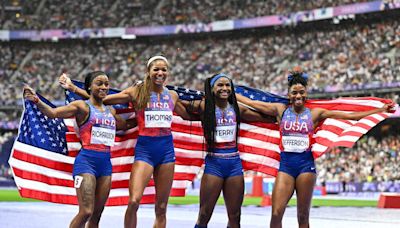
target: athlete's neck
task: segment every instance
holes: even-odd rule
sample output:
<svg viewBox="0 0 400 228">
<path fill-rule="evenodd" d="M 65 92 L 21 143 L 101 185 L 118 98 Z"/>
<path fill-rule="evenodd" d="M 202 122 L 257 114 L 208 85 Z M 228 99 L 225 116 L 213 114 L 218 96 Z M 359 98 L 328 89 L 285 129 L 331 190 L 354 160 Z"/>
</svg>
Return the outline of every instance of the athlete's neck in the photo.
<svg viewBox="0 0 400 228">
<path fill-rule="evenodd" d="M 99 109 L 100 109 L 102 108 L 103 102 L 101 98 L 96 98 L 92 96 L 91 95 L 90 100 L 91 104 L 95 107 Z"/>
<path fill-rule="evenodd" d="M 301 114 L 305 109 L 305 107 L 303 106 L 292 106 L 293 110 L 296 114 Z"/>
<path fill-rule="evenodd" d="M 163 85 L 159 85 L 153 84 L 152 87 L 152 91 L 157 93 L 161 93 L 162 92 L 164 88 Z"/>
<path fill-rule="evenodd" d="M 216 98 L 215 101 L 215 105 L 221 109 L 226 109 L 228 106 L 228 100 L 224 99 L 220 99 Z"/>
</svg>

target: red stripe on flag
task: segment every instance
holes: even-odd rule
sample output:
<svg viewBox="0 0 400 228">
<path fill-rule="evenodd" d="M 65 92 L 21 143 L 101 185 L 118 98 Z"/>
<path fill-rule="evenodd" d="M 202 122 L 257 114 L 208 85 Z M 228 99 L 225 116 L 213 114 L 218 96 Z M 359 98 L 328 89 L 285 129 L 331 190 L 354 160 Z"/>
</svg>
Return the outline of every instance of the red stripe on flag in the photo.
<svg viewBox="0 0 400 228">
<path fill-rule="evenodd" d="M 55 161 L 48 159 L 47 159 L 30 154 L 25 153 L 25 152 L 14 149 L 13 156 L 13 158 L 30 163 L 49 168 L 53 169 L 72 173 L 73 165 L 71 164 L 60 162 Z"/>
<path fill-rule="evenodd" d="M 14 175 L 18 176 L 20 178 L 28 180 L 36 181 L 50 185 L 54 185 L 63 186 L 73 187 L 73 181 L 71 176 L 71 180 L 67 180 L 53 177 L 32 172 L 14 167 L 13 169 Z"/>
<path fill-rule="evenodd" d="M 71 204 L 76 205 L 78 204 L 76 196 L 67 195 L 51 193 L 24 188 L 20 188 L 19 191 L 21 196 L 23 197 L 37 199 L 45 201 L 54 202 L 52 203 Z"/>
<path fill-rule="evenodd" d="M 267 165 L 261 165 L 258 163 L 254 163 L 242 160 L 242 165 L 245 170 L 251 170 L 264 173 L 265 174 L 272 176 L 276 176 L 278 172 L 279 171 L 275 168 L 271 167 Z"/>
</svg>

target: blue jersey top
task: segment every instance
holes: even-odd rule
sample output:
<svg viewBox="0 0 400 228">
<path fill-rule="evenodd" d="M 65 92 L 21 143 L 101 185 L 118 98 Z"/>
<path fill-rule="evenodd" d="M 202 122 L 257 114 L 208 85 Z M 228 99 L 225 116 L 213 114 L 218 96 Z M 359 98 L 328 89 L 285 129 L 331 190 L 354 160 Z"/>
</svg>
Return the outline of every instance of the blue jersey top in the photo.
<svg viewBox="0 0 400 228">
<path fill-rule="evenodd" d="M 222 109 L 216 106 L 215 112 L 216 118 L 215 144 L 215 149 L 232 149 L 237 147 L 236 138 L 236 133 L 237 129 L 235 128 L 237 127 L 236 114 L 234 109 L 229 103 L 228 106 L 224 109 Z"/>
<path fill-rule="evenodd" d="M 109 107 L 103 106 L 104 111 L 103 112 L 94 107 L 88 99 L 86 103 L 89 107 L 89 116 L 87 120 L 79 127 L 80 140 L 84 149 L 93 150 L 103 152 L 110 152 L 110 146 L 113 146 L 115 138 L 116 126 L 116 120 L 111 112 Z"/>
<path fill-rule="evenodd" d="M 280 136 L 281 134 L 280 146 L 281 150 L 285 152 L 292 152 L 301 153 L 310 150 L 312 143 L 313 136 L 314 132 L 311 111 L 309 108 L 305 108 L 303 112 L 299 114 L 295 113 L 292 107 L 289 107 L 284 111 L 280 125 Z"/>
</svg>

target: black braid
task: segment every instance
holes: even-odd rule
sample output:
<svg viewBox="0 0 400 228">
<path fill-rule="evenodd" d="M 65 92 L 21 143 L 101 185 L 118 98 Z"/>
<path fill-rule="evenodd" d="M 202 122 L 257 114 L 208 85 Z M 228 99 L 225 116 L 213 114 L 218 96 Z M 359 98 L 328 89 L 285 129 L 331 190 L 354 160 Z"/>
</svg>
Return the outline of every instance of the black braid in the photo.
<svg viewBox="0 0 400 228">
<path fill-rule="evenodd" d="M 215 147 L 215 132 L 216 128 L 215 107 L 215 101 L 212 93 L 212 89 L 210 85 L 211 78 L 207 78 L 205 81 L 204 87 L 205 91 L 205 108 L 202 121 L 203 132 L 207 145 L 207 151 L 212 151 Z"/>
<path fill-rule="evenodd" d="M 231 79 L 229 79 L 231 83 L 231 90 L 232 92 L 228 99 L 228 101 L 233 107 L 235 111 L 237 124 L 236 129 L 236 147 L 238 143 L 238 138 L 240 129 L 240 125 L 241 121 L 240 111 L 236 97 L 235 93 L 235 89 L 233 83 Z"/>
</svg>

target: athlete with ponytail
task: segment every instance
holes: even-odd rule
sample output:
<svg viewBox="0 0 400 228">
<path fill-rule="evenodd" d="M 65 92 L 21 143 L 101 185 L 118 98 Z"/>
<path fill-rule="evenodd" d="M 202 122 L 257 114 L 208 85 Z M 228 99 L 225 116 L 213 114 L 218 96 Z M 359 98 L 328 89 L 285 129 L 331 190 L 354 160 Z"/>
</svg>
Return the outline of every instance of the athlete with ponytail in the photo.
<svg viewBox="0 0 400 228">
<path fill-rule="evenodd" d="M 139 83 L 124 90 L 116 94 L 108 95 L 104 100 L 104 104 L 121 104 L 132 102 L 135 109 L 137 121 L 139 128 L 139 134 L 135 150 L 135 159 L 131 170 L 129 186 L 129 201 L 125 216 L 125 227 L 137 227 L 137 213 L 145 188 L 153 175 L 156 199 L 155 206 L 155 214 L 156 216 L 154 226 L 158 228 L 166 227 L 166 211 L 174 174 L 175 156 L 172 134 L 171 133 L 171 125 L 174 111 L 185 119 L 191 119 L 180 102 L 178 94 L 174 91 L 168 90 L 165 86 L 166 80 L 169 76 L 170 70 L 170 66 L 168 60 L 162 56 L 153 56 L 147 62 L 147 71 L 143 83 Z M 76 87 L 66 75 L 62 75 L 59 80 L 62 86 L 81 95 L 86 96 L 83 91 Z"/>
</svg>

